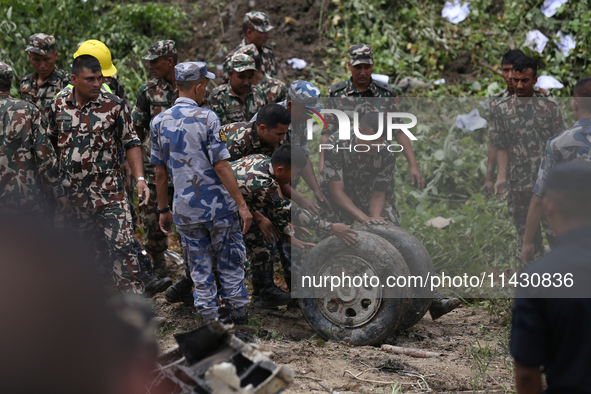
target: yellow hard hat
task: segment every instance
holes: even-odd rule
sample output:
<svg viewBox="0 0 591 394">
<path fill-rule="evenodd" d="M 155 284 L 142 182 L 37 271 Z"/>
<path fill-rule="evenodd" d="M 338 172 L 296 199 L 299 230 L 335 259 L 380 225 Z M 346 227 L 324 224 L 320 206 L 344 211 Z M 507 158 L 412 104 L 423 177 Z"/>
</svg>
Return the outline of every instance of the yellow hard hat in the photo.
<svg viewBox="0 0 591 394">
<path fill-rule="evenodd" d="M 110 51 L 106 45 L 102 42 L 98 40 L 89 40 L 82 43 L 78 48 L 76 52 L 73 56 L 75 58 L 82 55 L 90 55 L 94 57 L 99 60 L 104 77 L 109 77 L 115 75 L 117 71 L 116 67 L 113 65 Z"/>
</svg>

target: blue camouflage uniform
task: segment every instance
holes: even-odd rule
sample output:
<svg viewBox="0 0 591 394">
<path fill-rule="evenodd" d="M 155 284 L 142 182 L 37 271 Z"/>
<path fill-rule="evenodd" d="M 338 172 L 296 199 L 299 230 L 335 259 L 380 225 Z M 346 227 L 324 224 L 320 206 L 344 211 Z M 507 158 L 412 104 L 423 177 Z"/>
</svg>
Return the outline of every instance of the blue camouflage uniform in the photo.
<svg viewBox="0 0 591 394">
<path fill-rule="evenodd" d="M 536 194 L 542 198 L 547 177 L 550 170 L 560 163 L 575 161 L 579 161 L 591 164 L 591 118 L 578 119 L 574 126 L 564 131 L 546 142 L 546 149 L 539 168 L 536 182 L 532 192 Z"/>
<path fill-rule="evenodd" d="M 174 222 L 180 235 L 187 263 L 195 286 L 194 296 L 196 308 L 206 322 L 219 317 L 219 306 L 212 268 L 215 260 L 222 288 L 221 295 L 232 316 L 236 317 L 244 315 L 249 298 L 243 282 L 246 253 L 242 235 L 237 205 L 214 170 L 214 163 L 231 157 L 225 145 L 225 137 L 221 131 L 219 118 L 213 111 L 201 108 L 191 98 L 181 97 L 176 100 L 173 107 L 158 115 L 151 121 L 151 163 L 166 166 L 174 185 L 173 210 Z M 214 78 L 212 73 L 207 73 L 204 62 L 179 63 L 175 68 L 177 81 L 198 79 L 199 75 Z"/>
</svg>

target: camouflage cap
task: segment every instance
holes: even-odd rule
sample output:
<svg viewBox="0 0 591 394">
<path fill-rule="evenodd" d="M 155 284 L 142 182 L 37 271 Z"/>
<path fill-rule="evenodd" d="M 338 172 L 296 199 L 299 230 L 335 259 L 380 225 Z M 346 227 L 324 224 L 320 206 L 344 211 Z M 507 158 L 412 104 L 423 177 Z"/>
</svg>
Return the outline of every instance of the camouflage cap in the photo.
<svg viewBox="0 0 591 394">
<path fill-rule="evenodd" d="M 177 54 L 176 46 L 175 42 L 171 40 L 162 40 L 164 41 L 159 41 L 151 45 L 148 50 L 148 54 L 143 56 L 142 59 L 147 60 L 153 60 L 158 58 L 164 55 L 171 54 Z"/>
<path fill-rule="evenodd" d="M 29 44 L 24 51 L 33 52 L 44 56 L 54 51 L 55 51 L 55 37 L 47 35 L 43 33 L 38 33 L 30 36 L 29 40 Z"/>
<path fill-rule="evenodd" d="M 250 56 L 240 53 L 242 54 L 236 54 L 232 56 L 231 61 L 231 69 L 236 72 L 241 72 L 249 70 L 256 70 L 255 63 L 254 59 Z"/>
<path fill-rule="evenodd" d="M 349 53 L 350 57 L 349 61 L 351 66 L 355 66 L 359 64 L 373 64 L 373 52 L 371 46 L 364 44 L 359 44 L 357 45 L 352 45 L 349 49 Z"/>
<path fill-rule="evenodd" d="M 292 100 L 302 104 L 309 108 L 316 110 L 323 109 L 319 102 L 320 94 L 320 90 L 313 84 L 309 82 L 301 80 L 297 80 L 291 83 L 288 94 Z"/>
<path fill-rule="evenodd" d="M 194 81 L 204 77 L 210 79 L 215 79 L 215 74 L 207 71 L 206 63 L 202 62 L 185 62 L 175 65 L 175 77 L 176 81 Z"/>
<path fill-rule="evenodd" d="M 14 75 L 14 71 L 8 64 L 1 62 L 0 63 L 0 80 L 10 83 Z"/>
<path fill-rule="evenodd" d="M 252 25 L 254 29 L 262 33 L 265 33 L 273 29 L 275 27 L 270 25 L 270 19 L 266 13 L 262 12 L 254 11 L 256 12 L 250 12 L 245 14 L 243 22 Z"/>
</svg>

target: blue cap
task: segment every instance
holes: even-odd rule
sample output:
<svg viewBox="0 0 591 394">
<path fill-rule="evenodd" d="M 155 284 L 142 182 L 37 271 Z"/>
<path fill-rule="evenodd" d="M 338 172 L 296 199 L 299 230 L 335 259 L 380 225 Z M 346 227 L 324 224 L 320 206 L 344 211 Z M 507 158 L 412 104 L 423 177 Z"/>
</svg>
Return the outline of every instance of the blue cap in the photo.
<svg viewBox="0 0 591 394">
<path fill-rule="evenodd" d="M 185 62 L 175 65 L 175 79 L 178 81 L 194 81 L 204 77 L 210 79 L 215 79 L 215 74 L 207 71 L 206 63 L 202 62 Z"/>
<path fill-rule="evenodd" d="M 549 172 L 544 189 L 545 191 L 552 190 L 563 192 L 583 192 L 587 193 L 591 192 L 591 165 L 587 162 L 576 161 L 574 162 L 562 163 L 558 164 L 552 169 Z"/>
<path fill-rule="evenodd" d="M 288 94 L 291 99 L 306 106 L 306 107 L 318 110 L 323 109 L 319 102 L 320 90 L 313 84 L 309 82 L 300 80 L 297 80 L 291 83 Z"/>
</svg>

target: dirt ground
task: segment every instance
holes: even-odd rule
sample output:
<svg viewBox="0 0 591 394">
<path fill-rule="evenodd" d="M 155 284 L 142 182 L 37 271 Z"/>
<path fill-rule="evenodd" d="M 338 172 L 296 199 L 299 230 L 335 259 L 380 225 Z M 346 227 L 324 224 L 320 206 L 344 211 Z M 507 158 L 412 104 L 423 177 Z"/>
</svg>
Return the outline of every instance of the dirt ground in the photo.
<svg viewBox="0 0 591 394">
<path fill-rule="evenodd" d="M 324 13 L 334 5 L 328 0 L 315 1 L 311 0 L 276 1 L 262 0 L 240 0 L 228 2 L 217 2 L 210 0 L 198 0 L 194 2 L 180 0 L 181 3 L 196 4 L 199 9 L 193 28 L 194 35 L 187 43 L 179 47 L 179 59 L 201 60 L 209 61 L 217 65 L 221 65 L 227 53 L 235 48 L 243 38 L 242 19 L 246 12 L 262 10 L 268 14 L 275 29 L 270 32 L 270 38 L 267 44 L 272 47 L 277 61 L 279 78 L 287 83 L 300 79 L 310 79 L 318 75 L 322 75 L 324 66 L 322 58 L 330 44 L 327 39 L 321 40 L 318 25 L 321 7 L 324 2 Z M 294 70 L 286 61 L 292 58 L 304 59 L 308 64 L 304 70 Z M 343 68 L 346 62 L 346 54 L 343 54 Z M 212 70 L 220 77 L 222 71 Z M 221 83 L 221 78 L 217 78 L 216 84 Z"/>
<path fill-rule="evenodd" d="M 282 307 L 276 311 L 250 307 L 250 324 L 254 327 L 262 349 L 273 353 L 274 362 L 288 366 L 296 375 L 295 381 L 285 392 L 290 394 L 303 393 L 395 393 L 398 382 L 402 392 L 458 392 L 480 390 L 503 393 L 511 391 L 513 384 L 511 359 L 507 352 L 507 328 L 498 323 L 498 317 L 481 307 L 464 306 L 435 321 L 427 314 L 418 324 L 387 339 L 386 344 L 432 352 L 442 354 L 434 358 L 419 358 L 403 355 L 394 355 L 372 346 L 355 347 L 342 343 L 321 341 L 308 324 L 299 309 Z M 180 304 L 169 304 L 161 293 L 153 299 L 154 309 L 157 316 L 165 317 L 165 321 L 157 332 L 160 351 L 165 352 L 177 345 L 173 335 L 197 328 L 201 322 L 194 308 Z"/>
<path fill-rule="evenodd" d="M 296 379 L 285 393 L 378 393 L 415 392 L 460 392 L 478 389 L 488 392 L 507 392 L 512 390 L 512 364 L 507 352 L 507 328 L 497 323 L 497 318 L 481 307 L 465 306 L 433 322 L 428 315 L 414 327 L 388 339 L 387 344 L 441 353 L 437 358 L 418 358 L 387 353 L 375 347 L 353 347 L 340 343 L 321 341 L 305 320 L 299 309 L 282 309 L 274 311 L 250 308 L 251 324 L 256 328 L 261 347 L 272 352 L 274 361 L 287 366 L 295 372 Z M 268 13 L 275 27 L 268 44 L 273 47 L 279 68 L 279 77 L 288 83 L 296 79 L 322 78 L 323 59 L 331 42 L 321 39 L 318 30 L 318 20 L 323 1 L 303 0 L 239 0 L 226 3 L 209 0 L 187 1 L 178 1 L 197 5 L 203 12 L 194 20 L 193 38 L 179 48 L 179 59 L 205 60 L 221 65 L 226 53 L 234 48 L 242 38 L 242 17 L 247 11 L 262 10 Z M 161 294 L 152 299 L 156 315 L 165 318 L 164 324 L 158 330 L 158 343 L 162 353 L 177 345 L 172 335 L 197 328 L 201 321 L 194 308 L 178 304 L 170 305 Z M 309 65 L 302 71 L 294 70 L 285 62 L 292 57 L 304 59 Z M 172 276 L 176 278 L 183 274 L 180 266 Z M 330 0 L 323 0 L 326 8 L 334 6 Z M 343 53 L 343 67 L 347 59 Z"/>
</svg>

